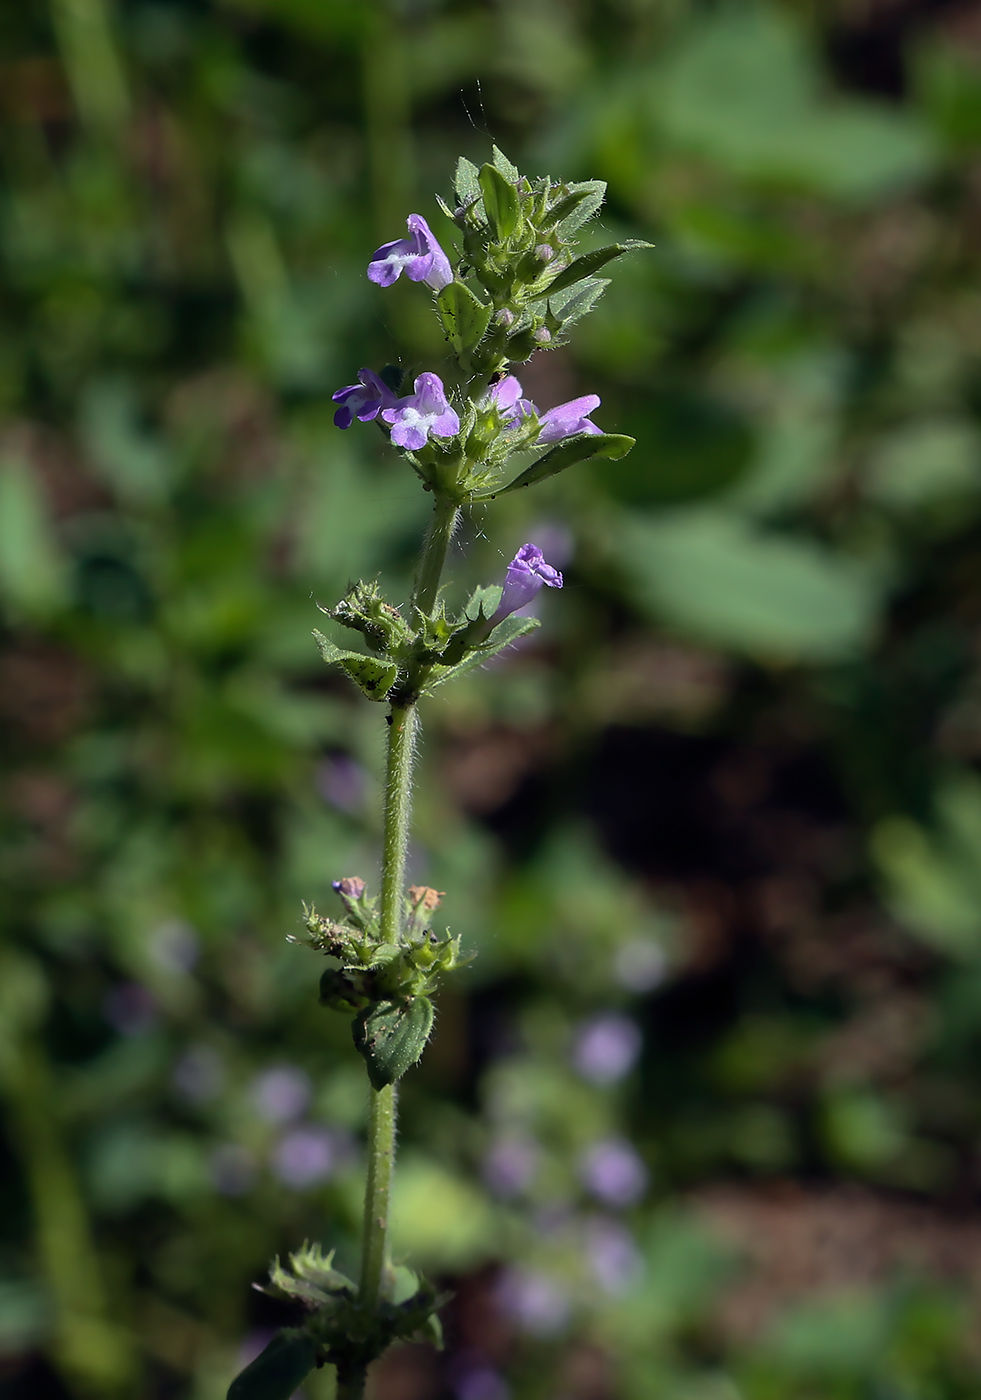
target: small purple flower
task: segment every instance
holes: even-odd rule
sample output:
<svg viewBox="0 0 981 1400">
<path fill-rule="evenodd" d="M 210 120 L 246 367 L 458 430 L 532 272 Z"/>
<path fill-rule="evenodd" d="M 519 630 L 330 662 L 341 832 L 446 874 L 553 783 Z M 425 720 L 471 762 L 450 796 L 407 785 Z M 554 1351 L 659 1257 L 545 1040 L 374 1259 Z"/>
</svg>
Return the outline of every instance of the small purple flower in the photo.
<svg viewBox="0 0 981 1400">
<path fill-rule="evenodd" d="M 499 1197 L 508 1198 L 520 1194 L 530 1185 L 536 1174 L 539 1166 L 540 1153 L 535 1143 L 526 1137 L 506 1136 L 498 1139 L 492 1144 L 483 1162 L 482 1173 L 487 1186 Z"/>
<path fill-rule="evenodd" d="M 580 1028 L 573 1049 L 573 1064 L 582 1077 L 598 1085 L 612 1084 L 623 1077 L 634 1065 L 641 1049 L 641 1033 L 635 1022 L 624 1015 L 610 1013 L 595 1017 Z"/>
<path fill-rule="evenodd" d="M 648 1174 L 644 1164 L 631 1144 L 623 1138 L 608 1138 L 596 1142 L 584 1154 L 580 1164 L 581 1177 L 585 1186 L 595 1197 L 606 1205 L 622 1208 L 635 1204 L 645 1193 L 648 1182 Z"/>
<path fill-rule="evenodd" d="M 359 901 L 363 895 L 366 887 L 365 882 L 361 877 L 354 876 L 340 879 L 332 882 L 332 888 L 343 900 Z"/>
<path fill-rule="evenodd" d="M 563 585 L 562 574 L 546 562 L 542 551 L 534 544 L 526 543 L 518 551 L 508 566 L 506 579 L 500 604 L 491 621 L 497 623 L 530 603 L 544 585 L 560 589 Z"/>
<path fill-rule="evenodd" d="M 501 421 L 506 424 L 512 424 L 537 412 L 534 403 L 522 397 L 522 386 L 515 376 L 508 375 L 489 390 L 486 399 L 497 407 Z"/>
<path fill-rule="evenodd" d="M 359 382 L 336 391 L 331 398 L 341 405 L 336 411 L 334 417 L 335 426 L 342 429 L 349 429 L 356 416 L 360 422 L 373 421 L 382 409 L 389 408 L 398 402 L 397 397 L 378 375 L 368 368 L 362 368 L 359 372 Z"/>
<path fill-rule="evenodd" d="M 595 1217 L 586 1222 L 584 1234 L 584 1250 L 589 1264 L 599 1286 L 607 1293 L 613 1295 L 623 1294 L 637 1283 L 644 1270 L 644 1261 L 631 1234 L 618 1220 L 607 1217 Z"/>
<path fill-rule="evenodd" d="M 294 1128 L 280 1140 L 273 1154 L 272 1167 L 275 1174 L 285 1185 L 293 1189 L 303 1189 L 317 1184 L 329 1178 L 335 1170 L 337 1156 L 333 1134 L 327 1129 L 310 1125 Z"/>
<path fill-rule="evenodd" d="M 382 419 L 392 427 L 391 438 L 396 445 L 408 450 L 420 450 L 426 443 L 429 433 L 442 438 L 453 437 L 460 429 L 459 417 L 447 401 L 442 382 L 435 373 L 425 372 L 415 379 L 413 394 L 398 400 L 394 405 L 382 412 Z"/>
<path fill-rule="evenodd" d="M 312 1086 L 309 1075 L 298 1067 L 283 1065 L 263 1072 L 256 1077 L 251 1087 L 251 1097 L 258 1116 L 268 1123 L 286 1123 L 299 1118 L 308 1107 L 312 1094 Z"/>
<path fill-rule="evenodd" d="M 541 430 L 537 442 L 542 445 L 559 441 L 567 437 L 584 433 L 590 435 L 601 435 L 603 430 L 590 421 L 588 415 L 600 406 L 601 400 L 598 395 L 586 395 L 550 409 L 541 418 Z"/>
<path fill-rule="evenodd" d="M 439 291 L 453 281 L 452 270 L 448 259 L 423 217 L 417 214 L 410 214 L 407 219 L 409 237 L 393 241 L 378 248 L 369 264 L 367 273 L 369 280 L 382 287 L 392 286 L 404 270 L 411 281 L 425 281 L 434 291 Z"/>
<path fill-rule="evenodd" d="M 524 1332 L 541 1337 L 554 1335 L 562 1330 L 570 1315 L 570 1302 L 566 1289 L 537 1269 L 513 1268 L 505 1271 L 501 1277 L 496 1291 L 497 1301 L 503 1312 L 513 1320 Z"/>
</svg>

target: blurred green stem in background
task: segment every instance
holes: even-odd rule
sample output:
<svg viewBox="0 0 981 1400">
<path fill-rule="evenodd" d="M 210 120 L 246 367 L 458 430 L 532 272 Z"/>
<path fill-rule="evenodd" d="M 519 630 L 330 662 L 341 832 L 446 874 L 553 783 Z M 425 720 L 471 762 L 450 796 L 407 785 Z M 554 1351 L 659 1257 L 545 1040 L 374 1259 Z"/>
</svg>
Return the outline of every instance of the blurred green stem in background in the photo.
<svg viewBox="0 0 981 1400">
<path fill-rule="evenodd" d="M 110 8 L 106 0 L 54 0 L 52 10 L 59 43 L 73 97 L 83 124 L 91 135 L 109 139 L 124 132 L 129 115 L 129 99 L 123 66 L 113 37 Z"/>
<path fill-rule="evenodd" d="M 108 1320 L 105 1294 L 87 1216 L 74 1171 L 57 1126 L 52 1070 L 32 1028 L 43 1008 L 43 991 L 35 985 L 40 977 L 26 960 L 7 960 L 3 969 L 7 992 L 3 1007 L 4 1034 L 0 1048 L 0 1089 L 32 1201 L 39 1260 L 53 1310 L 52 1350 L 57 1364 L 78 1393 L 102 1400 L 134 1394 L 134 1357 L 126 1333 Z"/>
<path fill-rule="evenodd" d="M 403 222 L 411 196 L 414 163 L 410 127 L 410 99 L 405 60 L 407 38 L 402 21 L 390 0 L 371 0 L 365 7 L 362 50 L 364 107 L 371 200 L 377 235 L 382 240 L 393 237 L 391 230 Z"/>
</svg>

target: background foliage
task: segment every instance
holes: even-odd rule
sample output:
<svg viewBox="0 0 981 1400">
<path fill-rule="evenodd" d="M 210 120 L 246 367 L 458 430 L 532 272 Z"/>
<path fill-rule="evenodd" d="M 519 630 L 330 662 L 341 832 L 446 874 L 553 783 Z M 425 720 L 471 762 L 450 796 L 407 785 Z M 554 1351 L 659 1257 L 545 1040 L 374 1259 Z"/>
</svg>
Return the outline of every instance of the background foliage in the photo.
<svg viewBox="0 0 981 1400">
<path fill-rule="evenodd" d="M 378 1400 L 810 1400 L 954 1400 L 978 1388 L 981 891 L 981 458 L 980 29 L 975 5 L 904 0 L 708 4 L 687 0 L 48 0 L 1 11 L 0 707 L 3 711 L 0 1340 L 4 1396 L 213 1400 L 284 1315 L 249 1289 L 274 1253 L 316 1237 L 350 1261 L 357 1234 L 364 1075 L 343 1019 L 316 1006 L 316 960 L 286 944 L 304 898 L 329 905 L 331 879 L 376 868 L 380 717 L 321 664 L 309 631 L 352 576 L 376 574 L 403 595 L 428 502 L 370 429 L 336 432 L 328 396 L 362 364 L 436 367 L 442 350 L 419 287 L 371 288 L 365 259 L 415 208 L 434 221 L 458 151 L 484 160 L 492 137 L 529 172 L 610 182 L 604 232 L 658 244 L 617 264 L 611 289 L 570 350 L 539 356 L 521 378 L 542 406 L 596 390 L 601 426 L 639 438 L 625 461 L 585 467 L 470 522 L 453 589 L 495 578 L 520 542 L 533 537 L 567 573 L 533 643 L 427 706 L 414 876 L 447 891 L 444 914 L 480 956 L 442 1000 L 436 1039 L 403 1088 L 398 1246 L 455 1287 L 445 1356 L 407 1347 L 379 1367 Z"/>
</svg>

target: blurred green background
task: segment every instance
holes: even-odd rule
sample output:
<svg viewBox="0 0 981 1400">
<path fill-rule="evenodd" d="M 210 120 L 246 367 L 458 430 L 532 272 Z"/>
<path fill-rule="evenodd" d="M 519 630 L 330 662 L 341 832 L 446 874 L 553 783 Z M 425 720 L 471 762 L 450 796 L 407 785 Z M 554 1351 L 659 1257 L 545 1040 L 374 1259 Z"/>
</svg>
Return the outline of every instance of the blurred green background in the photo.
<svg viewBox="0 0 981 1400">
<path fill-rule="evenodd" d="M 450 596 L 497 577 L 519 543 L 533 538 L 567 574 L 531 643 L 426 706 L 413 877 L 447 892 L 442 912 L 479 957 L 441 997 L 436 1039 L 404 1084 L 396 1248 L 452 1287 L 445 1354 L 404 1347 L 378 1366 L 375 1400 L 956 1400 L 981 1386 L 981 254 L 981 21 L 973 1 L 416 0 L 39 0 L 0 9 L 0 706 L 2 725 L 0 1393 L 11 1400 L 220 1400 L 231 1376 L 291 1314 L 251 1290 L 272 1255 L 317 1237 L 349 1268 L 357 1245 L 365 1082 L 344 1018 L 316 1006 L 317 958 L 288 944 L 304 898 L 331 907 L 330 880 L 377 870 L 382 714 L 321 664 L 309 632 L 352 577 L 377 575 L 404 599 L 428 500 L 371 427 L 335 431 L 329 396 L 364 364 L 437 369 L 444 349 L 420 286 L 371 287 L 366 258 L 417 209 L 449 238 L 436 207 L 460 151 L 482 162 L 494 140 L 529 173 L 610 182 L 601 237 L 649 237 L 657 250 L 628 257 L 570 349 L 538 356 L 520 377 L 541 407 L 597 391 L 599 425 L 639 440 L 623 463 L 585 466 L 469 520 L 454 558 Z M 331 1395 L 324 1373 L 303 1387 L 308 1400 Z"/>
</svg>

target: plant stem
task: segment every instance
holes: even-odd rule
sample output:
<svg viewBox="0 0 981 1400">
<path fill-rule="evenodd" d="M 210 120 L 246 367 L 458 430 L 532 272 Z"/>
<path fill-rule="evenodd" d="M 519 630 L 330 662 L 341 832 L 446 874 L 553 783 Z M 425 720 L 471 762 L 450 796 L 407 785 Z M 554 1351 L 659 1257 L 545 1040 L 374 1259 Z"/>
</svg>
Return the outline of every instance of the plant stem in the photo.
<svg viewBox="0 0 981 1400">
<path fill-rule="evenodd" d="M 412 767 L 417 721 L 417 713 L 414 705 L 392 705 L 389 724 L 385 795 L 380 922 L 384 942 L 398 944 L 402 927 L 406 854 L 408 843 L 411 802 Z"/>
<path fill-rule="evenodd" d="M 413 601 L 423 612 L 429 613 L 435 603 L 449 543 L 455 529 L 459 514 L 459 508 L 456 504 L 441 497 L 437 497 L 433 516 L 423 544 Z"/>
<path fill-rule="evenodd" d="M 396 1117 L 396 1086 L 392 1084 L 378 1090 L 371 1089 L 371 1107 L 369 1124 L 368 1159 L 362 1251 L 362 1272 L 360 1290 L 361 1307 L 366 1314 L 373 1315 L 377 1306 L 382 1275 L 385 1263 L 391 1183 L 394 1163 Z"/>
</svg>

